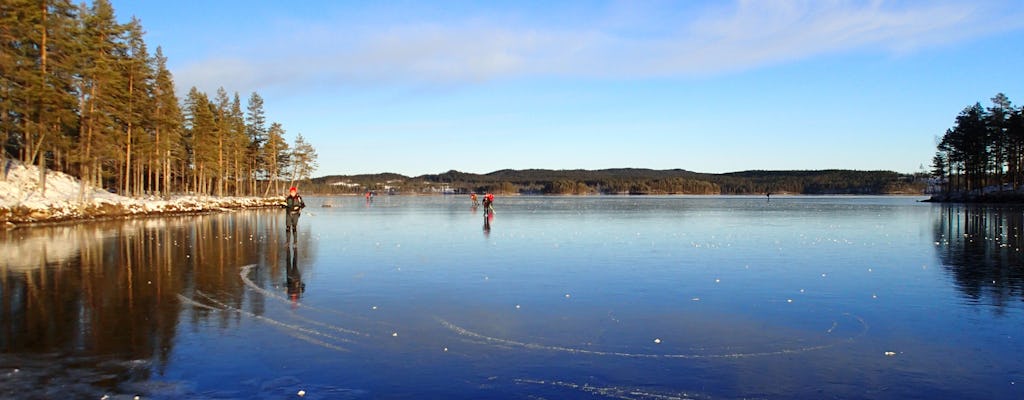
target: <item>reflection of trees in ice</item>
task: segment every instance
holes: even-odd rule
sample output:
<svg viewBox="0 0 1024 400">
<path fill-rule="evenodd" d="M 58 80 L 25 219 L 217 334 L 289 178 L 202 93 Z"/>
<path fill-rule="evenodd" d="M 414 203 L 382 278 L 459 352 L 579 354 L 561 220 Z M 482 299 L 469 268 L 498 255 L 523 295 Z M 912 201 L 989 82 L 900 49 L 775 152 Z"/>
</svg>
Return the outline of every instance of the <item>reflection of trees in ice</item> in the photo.
<svg viewBox="0 0 1024 400">
<path fill-rule="evenodd" d="M 109 221 L 77 225 L 25 228 L 0 233 L 0 250 L 5 256 L 0 263 L 0 318 L 5 328 L 0 331 L 0 342 L 6 352 L 30 357 L 60 354 L 70 360 L 101 356 L 112 366 L 101 373 L 104 379 L 93 382 L 94 361 L 73 362 L 58 369 L 44 365 L 26 364 L 17 372 L 24 380 L 43 386 L 57 375 L 69 377 L 67 384 L 80 386 L 88 398 L 100 388 L 122 391 L 167 367 L 183 313 L 178 293 L 196 290 L 216 291 L 224 303 L 240 304 L 246 290 L 234 272 L 239 266 L 256 262 L 267 248 L 277 215 L 272 210 L 255 210 L 239 213 Z M 134 367 L 133 360 L 152 360 L 152 365 L 142 369 Z M 1 389 L 7 387 L 0 380 L 0 397 L 11 395 Z M 193 313 L 196 322 L 206 316 Z"/>
<path fill-rule="evenodd" d="M 957 288 L 966 296 L 973 301 L 1002 308 L 1009 302 L 1024 298 L 1024 209 L 1016 207 L 965 205 L 944 206 L 935 225 L 934 233 L 937 253 L 945 269 L 951 273 Z"/>
<path fill-rule="evenodd" d="M 77 255 L 82 243 L 95 239 L 95 235 L 103 233 L 72 226 L 56 227 L 18 230 L 6 234 L 8 240 L 0 241 L 0 254 L 5 255 L 0 262 L 0 268 L 14 272 L 26 272 L 30 270 L 43 267 L 51 263 L 62 263 Z M 16 240 L 11 236 L 17 236 Z"/>
</svg>

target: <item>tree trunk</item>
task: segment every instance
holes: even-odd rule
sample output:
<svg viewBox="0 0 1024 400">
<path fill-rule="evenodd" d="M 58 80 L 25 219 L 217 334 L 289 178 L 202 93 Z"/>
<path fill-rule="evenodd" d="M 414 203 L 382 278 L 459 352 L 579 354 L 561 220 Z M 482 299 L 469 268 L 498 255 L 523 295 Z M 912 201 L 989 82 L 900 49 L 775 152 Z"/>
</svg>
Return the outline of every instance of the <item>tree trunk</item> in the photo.
<svg viewBox="0 0 1024 400">
<path fill-rule="evenodd" d="M 163 171 L 164 175 L 163 188 L 165 196 L 169 196 L 171 188 L 171 175 L 170 150 L 167 150 L 164 160 L 164 164 Z"/>
<path fill-rule="evenodd" d="M 216 177 L 218 183 L 217 186 L 217 196 L 222 197 L 224 192 L 225 178 L 226 174 L 223 153 L 223 133 L 221 130 L 218 134 L 218 173 Z"/>
<path fill-rule="evenodd" d="M 41 196 L 45 197 L 46 191 L 46 172 L 45 153 L 40 153 L 38 159 L 39 181 Z"/>
</svg>

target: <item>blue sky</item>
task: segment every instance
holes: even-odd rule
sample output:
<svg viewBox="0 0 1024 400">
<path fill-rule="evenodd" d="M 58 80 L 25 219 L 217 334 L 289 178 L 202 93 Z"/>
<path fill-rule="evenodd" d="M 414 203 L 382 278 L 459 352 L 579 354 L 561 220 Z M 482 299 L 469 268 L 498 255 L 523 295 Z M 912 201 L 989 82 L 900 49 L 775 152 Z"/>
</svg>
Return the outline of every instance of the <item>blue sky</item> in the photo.
<svg viewBox="0 0 1024 400">
<path fill-rule="evenodd" d="M 700 172 L 719 173 L 755 169 L 852 169 L 915 172 L 931 162 L 936 142 L 962 108 L 1004 92 L 1016 105 L 1024 104 L 1024 1 L 1011 1 L 615 1 L 444 1 L 372 2 L 338 1 L 170 1 L 114 0 L 118 20 L 141 19 L 151 51 L 161 45 L 181 94 L 194 86 L 212 95 L 220 86 L 247 99 L 254 90 L 264 98 L 268 120 L 283 124 L 290 143 L 299 132 L 318 150 L 320 167 L 314 176 L 390 172 L 412 176 L 455 170 L 480 174 L 502 169 L 680 168 Z"/>
</svg>

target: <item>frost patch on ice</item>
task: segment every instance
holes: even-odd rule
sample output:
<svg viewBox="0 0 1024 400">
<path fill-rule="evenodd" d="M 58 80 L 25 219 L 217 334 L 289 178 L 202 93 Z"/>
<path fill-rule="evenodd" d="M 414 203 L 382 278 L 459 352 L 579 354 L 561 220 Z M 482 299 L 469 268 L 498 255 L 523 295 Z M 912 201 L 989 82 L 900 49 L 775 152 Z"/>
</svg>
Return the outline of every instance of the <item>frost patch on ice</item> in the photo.
<svg viewBox="0 0 1024 400">
<path fill-rule="evenodd" d="M 39 174 L 36 166 L 27 166 L 17 162 L 6 161 L 3 177 L 0 181 L 0 223 L 10 224 L 87 219 L 106 217 L 157 214 L 164 213 L 182 213 L 225 210 L 243 208 L 272 206 L 280 203 L 280 198 L 188 196 L 173 196 L 168 199 L 151 196 L 139 198 L 125 197 L 95 188 L 89 188 L 82 194 L 80 181 L 69 175 L 55 171 L 47 171 L 45 182 L 45 195 L 39 183 Z"/>
</svg>

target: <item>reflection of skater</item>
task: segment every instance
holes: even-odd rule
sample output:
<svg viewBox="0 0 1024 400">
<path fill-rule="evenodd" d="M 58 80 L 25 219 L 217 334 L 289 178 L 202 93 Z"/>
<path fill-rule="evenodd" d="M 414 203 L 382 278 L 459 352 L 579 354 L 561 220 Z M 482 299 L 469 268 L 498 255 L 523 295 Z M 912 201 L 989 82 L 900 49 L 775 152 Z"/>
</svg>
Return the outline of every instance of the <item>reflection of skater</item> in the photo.
<svg viewBox="0 0 1024 400">
<path fill-rule="evenodd" d="M 484 216 L 483 231 L 485 235 L 485 236 L 489 235 L 491 228 L 491 221 L 494 217 L 494 214 L 489 212 L 485 209 Z"/>
<path fill-rule="evenodd" d="M 298 267 L 297 260 L 297 248 L 293 247 L 286 256 L 286 289 L 290 299 L 294 302 L 298 300 L 298 299 L 304 291 L 305 285 L 302 281 L 301 273 Z"/>
<path fill-rule="evenodd" d="M 484 209 L 483 213 L 484 217 L 484 221 L 483 230 L 485 235 L 489 235 L 491 228 L 491 222 L 494 217 L 494 211 L 493 207 L 494 195 L 490 193 L 485 193 L 483 200 L 483 205 Z"/>
<path fill-rule="evenodd" d="M 295 233 L 298 219 L 300 215 L 301 209 L 305 207 L 305 205 L 301 197 L 297 193 L 297 188 L 292 186 L 289 190 L 289 194 L 286 198 L 284 207 L 286 208 L 286 232 Z"/>
</svg>

